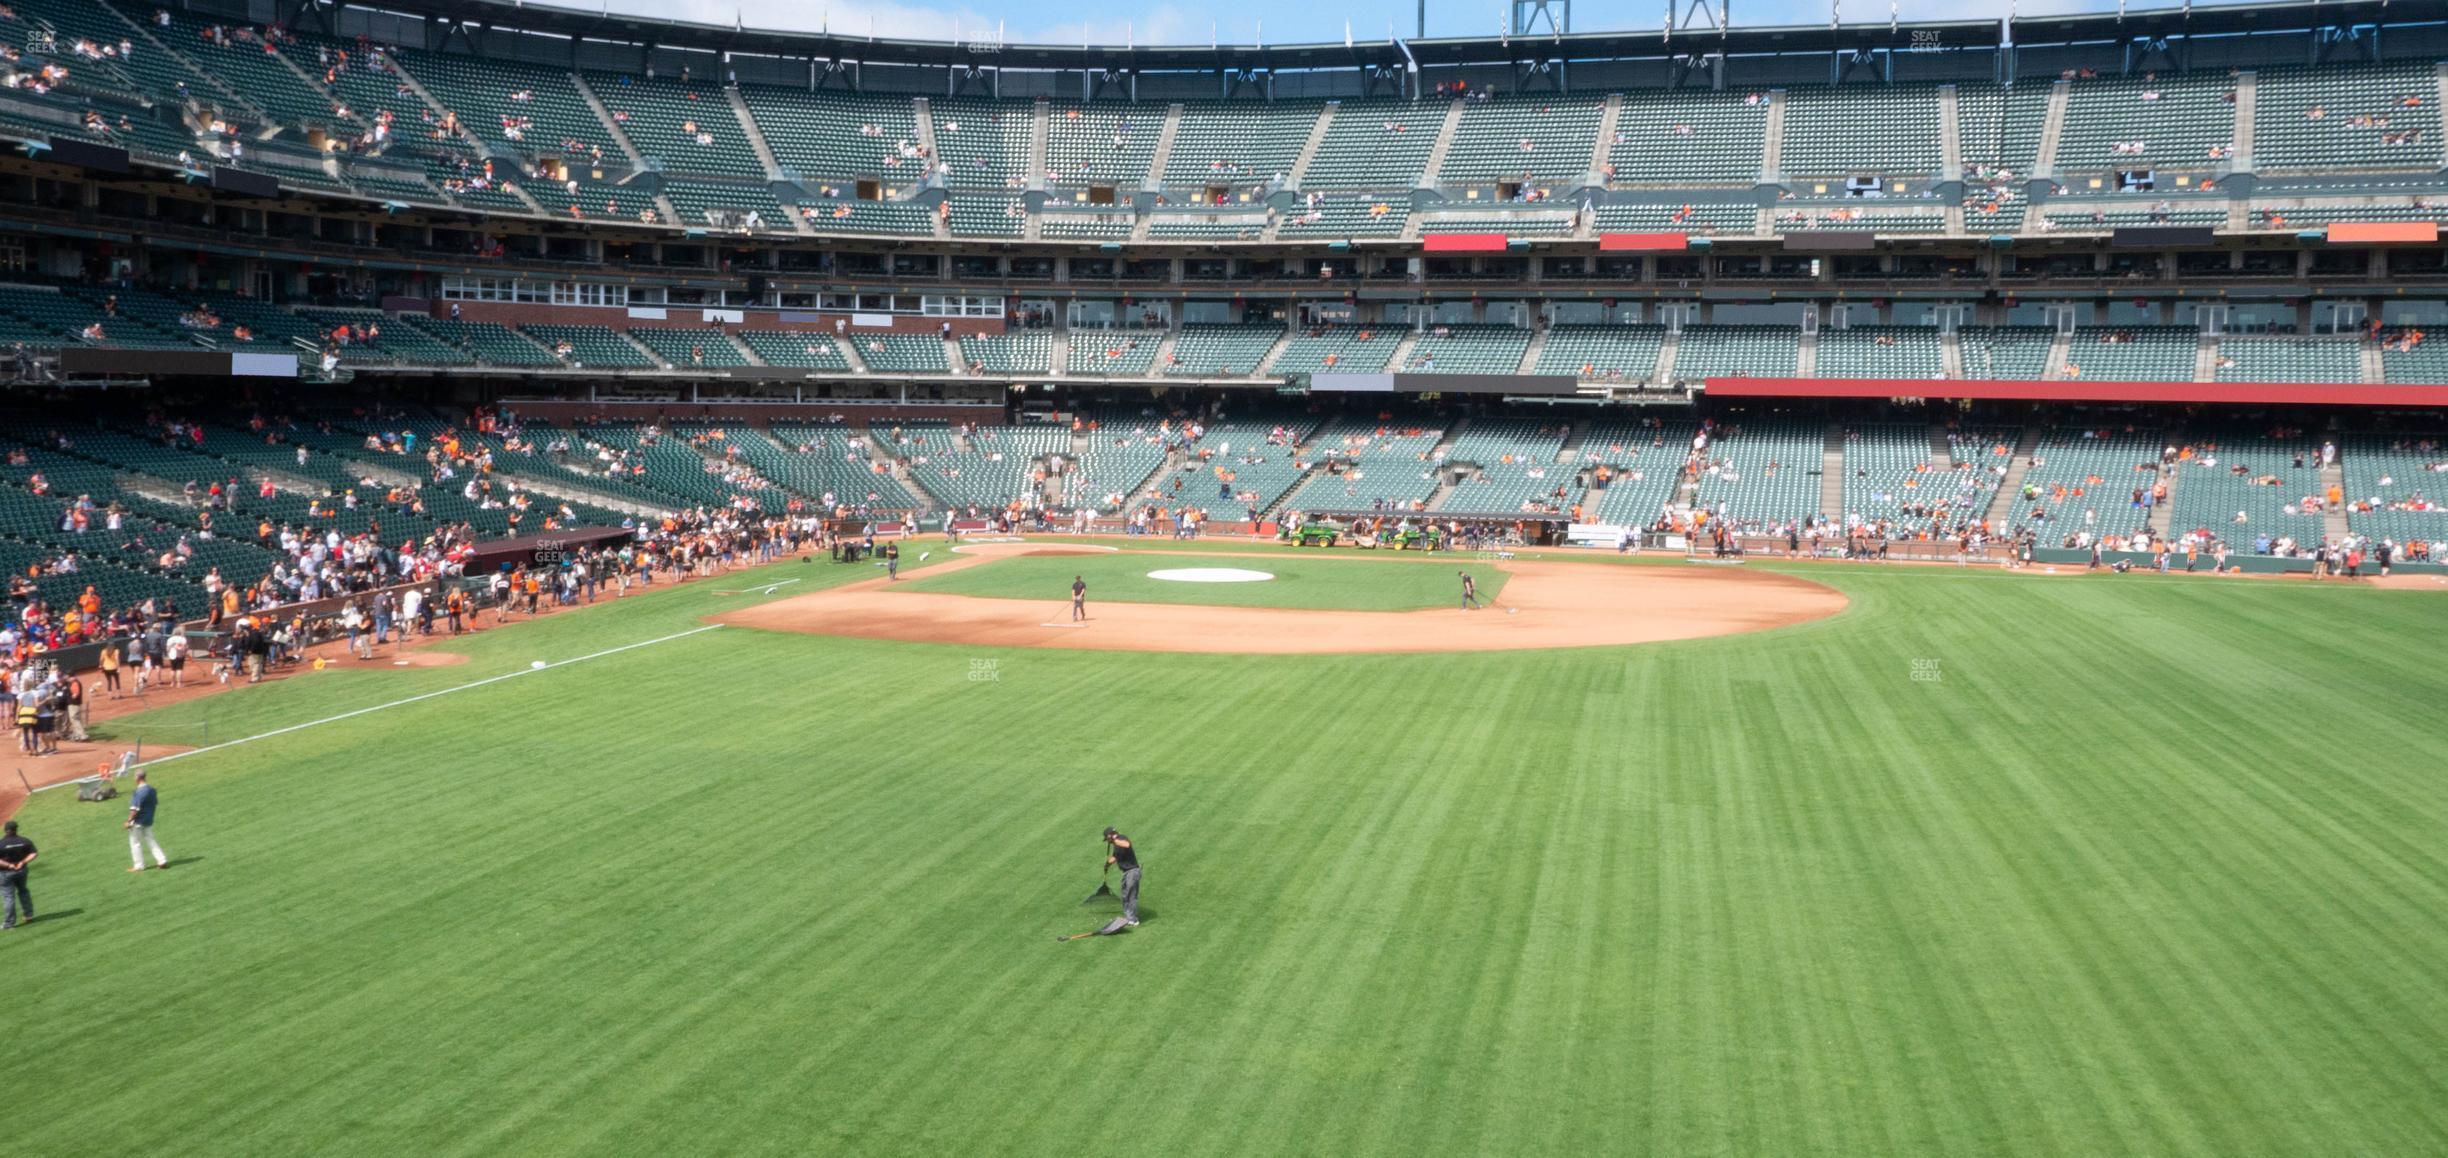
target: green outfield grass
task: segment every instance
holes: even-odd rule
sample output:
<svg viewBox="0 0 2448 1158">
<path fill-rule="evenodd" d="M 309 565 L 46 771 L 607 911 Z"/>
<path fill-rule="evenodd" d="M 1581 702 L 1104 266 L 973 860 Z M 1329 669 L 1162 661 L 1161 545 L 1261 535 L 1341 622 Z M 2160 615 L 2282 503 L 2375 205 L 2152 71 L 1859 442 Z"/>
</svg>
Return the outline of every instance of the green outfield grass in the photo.
<svg viewBox="0 0 2448 1158">
<path fill-rule="evenodd" d="M 2440 773 L 2442 596 L 2275 582 L 2016 577 L 1939 568 L 1813 569 L 1853 599 L 1845 615 L 1772 634 L 1623 649 L 1438 656 L 1243 657 L 972 649 L 713 629 L 159 766 L 170 872 L 127 875 L 121 807 L 44 794 L 24 811 L 42 919 L 4 935 L 12 1147 L 38 1155 L 965 1154 L 2415 1154 L 2448 1151 L 2448 782 Z M 463 641 L 463 667 L 322 673 L 155 713 L 235 737 L 698 628 L 706 613 L 765 598 L 735 576 Z M 1054 944 L 1112 913 L 1085 907 L 1107 822 L 1140 840 L 1149 922 L 1127 936 Z M 776 598 L 872 573 L 787 563 Z"/>
<path fill-rule="evenodd" d="M 1347 610 L 1399 611 L 1460 606 L 1460 571 L 1473 575 L 1483 602 L 1499 595 L 1506 575 L 1492 565 L 1460 556 L 1389 558 L 1354 553 L 1328 556 L 1277 551 L 1258 558 L 1204 558 L 1136 551 L 1044 557 L 1016 556 L 902 584 L 900 590 L 997 598 L 1065 602 L 1075 576 L 1086 580 L 1090 601 Z M 1193 583 L 1149 578 L 1150 571 L 1182 568 L 1232 568 L 1268 572 L 1274 580 L 1228 583 Z"/>
</svg>

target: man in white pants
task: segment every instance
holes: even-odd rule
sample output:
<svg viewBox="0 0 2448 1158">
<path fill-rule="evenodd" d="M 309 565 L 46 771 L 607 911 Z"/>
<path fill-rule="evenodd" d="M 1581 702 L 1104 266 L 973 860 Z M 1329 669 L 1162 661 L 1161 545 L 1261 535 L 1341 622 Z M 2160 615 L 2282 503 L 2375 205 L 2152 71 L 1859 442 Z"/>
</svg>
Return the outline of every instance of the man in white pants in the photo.
<svg viewBox="0 0 2448 1158">
<path fill-rule="evenodd" d="M 144 856 L 148 848 L 158 868 L 167 868 L 169 858 L 152 833 L 158 797 L 155 788 L 148 783 L 146 774 L 140 771 L 136 774 L 130 814 L 125 826 L 129 833 L 131 855 L 134 863 L 131 872 L 141 872 L 145 869 Z"/>
</svg>

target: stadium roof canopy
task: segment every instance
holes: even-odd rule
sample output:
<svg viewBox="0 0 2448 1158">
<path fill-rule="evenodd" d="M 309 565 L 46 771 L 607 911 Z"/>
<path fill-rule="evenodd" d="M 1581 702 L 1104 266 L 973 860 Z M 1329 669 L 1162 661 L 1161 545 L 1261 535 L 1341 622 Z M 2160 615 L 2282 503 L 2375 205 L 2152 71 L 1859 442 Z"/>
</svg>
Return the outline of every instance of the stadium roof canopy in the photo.
<svg viewBox="0 0 2448 1158">
<path fill-rule="evenodd" d="M 655 19 L 501 0 L 386 0 L 353 8 L 425 19 L 445 28 L 456 25 L 529 31 L 557 37 L 771 57 L 944 67 L 1151 72 L 1209 72 L 1228 69 L 1286 70 L 1488 64 L 1532 60 L 1656 59 L 1695 51 L 1736 55 L 1909 51 L 1935 44 L 1952 49 L 1992 49 L 2008 43 L 2008 22 L 1992 20 L 1612 31 L 1518 36 L 1368 40 L 1282 45 L 1064 45 L 873 38 L 833 32 L 796 32 Z M 2198 35 L 2293 32 L 2362 25 L 2438 23 L 2448 18 L 2448 4 L 2381 0 L 2325 0 L 2319 3 L 2274 3 L 2141 9 L 2118 13 L 2017 18 L 2010 24 L 2015 45 L 2070 44 Z"/>
</svg>

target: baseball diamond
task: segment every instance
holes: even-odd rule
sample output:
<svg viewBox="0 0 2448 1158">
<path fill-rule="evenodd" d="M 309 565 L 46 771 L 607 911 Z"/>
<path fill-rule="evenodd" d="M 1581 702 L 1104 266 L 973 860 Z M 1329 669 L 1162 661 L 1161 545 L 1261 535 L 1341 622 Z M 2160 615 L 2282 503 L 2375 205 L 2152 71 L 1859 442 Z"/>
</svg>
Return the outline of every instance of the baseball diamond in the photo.
<svg viewBox="0 0 2448 1158">
<path fill-rule="evenodd" d="M 1371 35 L 1378 12 L 1253 0 L 1198 39 L 1171 9 L 1088 0 L 1051 15 L 908 0 L 861 33 L 761 0 L 724 15 L 647 2 L 8 0 L 0 36 L 0 710 L 18 749 L 0 784 L 6 1138 L 25 1155 L 329 1156 L 658 1155 L 2423 1155 L 2448 1153 L 2448 667 L 2448 141 L 2448 11 L 2436 3 L 2067 3 L 1727 19 L 1729 12 L 1517 0 L 1499 31 L 1446 3 Z"/>
</svg>

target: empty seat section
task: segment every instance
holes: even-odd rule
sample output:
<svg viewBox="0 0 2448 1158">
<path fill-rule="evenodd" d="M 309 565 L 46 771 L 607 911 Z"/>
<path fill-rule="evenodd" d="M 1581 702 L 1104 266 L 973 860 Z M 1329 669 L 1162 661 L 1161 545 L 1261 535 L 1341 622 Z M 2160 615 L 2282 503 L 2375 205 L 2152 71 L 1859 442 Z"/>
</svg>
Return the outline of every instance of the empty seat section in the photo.
<svg viewBox="0 0 2448 1158">
<path fill-rule="evenodd" d="M 1509 97 L 1466 102 L 1461 120 L 1438 173 L 1440 183 L 1511 179 L 1576 182 L 1590 172 L 1604 102 L 1576 97 Z"/>
<path fill-rule="evenodd" d="M 1844 329 L 1821 328 L 1817 336 L 1817 377 L 1828 378 L 1930 379 L 1943 377 L 1944 361 L 1941 336 L 1935 328 L 1902 326 L 1854 326 Z"/>
<path fill-rule="evenodd" d="M 1090 329 L 1074 327 L 1069 334 L 1070 353 L 1067 373 L 1077 376 L 1145 376 L 1150 375 L 1163 333 L 1157 330 L 1123 329 Z"/>
<path fill-rule="evenodd" d="M 1286 332 L 1283 326 L 1270 324 L 1252 325 L 1186 324 L 1181 327 L 1172 352 L 1162 371 L 1166 376 L 1241 377 L 1254 375 L 1263 359 Z M 1079 359 L 1075 345 L 1074 365 Z"/>
<path fill-rule="evenodd" d="M 1749 202 L 1681 202 L 1653 204 L 1603 203 L 1597 207 L 1596 226 L 1600 232 L 1677 232 L 1693 234 L 1750 234 L 1755 232 L 1759 206 Z"/>
<path fill-rule="evenodd" d="M 1045 238 L 1105 240 L 1126 240 L 1130 235 L 1136 223 L 1135 215 L 1127 211 L 1104 212 L 1046 212 L 1040 214 L 1040 235 Z"/>
<path fill-rule="evenodd" d="M 549 350 L 499 324 L 418 317 L 403 320 L 444 342 L 465 351 L 481 362 L 497 365 L 535 366 L 555 366 L 560 360 Z"/>
<path fill-rule="evenodd" d="M 1796 374 L 1796 353 L 1801 334 L 1796 327 L 1772 325 L 1686 325 L 1680 332 L 1672 373 L 1678 380 L 1693 381 L 1712 376 L 1751 377 L 1788 377 Z"/>
<path fill-rule="evenodd" d="M 1416 186 L 1442 127 L 1448 105 L 1438 102 L 1345 101 L 1339 107 L 1301 181 L 1302 189 L 1393 191 Z"/>
<path fill-rule="evenodd" d="M 2043 545 L 2071 546 L 2085 533 L 2093 539 L 2130 536 L 2144 526 L 2149 512 L 2133 499 L 2136 488 L 2146 492 L 2158 482 L 2157 469 L 2164 443 L 2156 430 L 2123 431 L 2051 429 L 2040 436 L 2019 492 L 2006 497 L 2010 512 L 2001 521 L 2015 530 L 2034 529 Z"/>
<path fill-rule="evenodd" d="M 1665 332 L 1661 325 L 1556 325 L 1551 327 L 1532 373 L 1543 374 L 1571 374 L 1582 380 L 1637 384 L 1653 381 Z"/>
<path fill-rule="evenodd" d="M 2214 379 L 2223 382 L 2360 383 L 2363 378 L 2361 341 L 2354 336 L 2316 338 L 2248 337 L 2226 336 L 2219 341 Z"/>
<path fill-rule="evenodd" d="M 1570 235 L 1576 224 L 1573 214 L 1517 214 L 1466 216 L 1455 215 L 1421 216 L 1419 226 L 1420 235 L 1444 233 L 1495 233 L 1513 237 L 1556 237 Z"/>
<path fill-rule="evenodd" d="M 1380 424 L 1374 420 L 1344 419 L 1329 423 L 1306 445 L 1319 467 L 1290 502 L 1303 511 L 1420 510 L 1437 488 L 1439 479 L 1429 456 L 1443 432 L 1433 427 Z"/>
<path fill-rule="evenodd" d="M 2061 175 L 2156 167 L 2212 168 L 2225 163 L 2214 151 L 2231 148 L 2234 142 L 2233 83 L 2223 71 L 2090 77 L 2072 81 L 2055 163 Z"/>
<path fill-rule="evenodd" d="M 2448 384 L 2448 342 L 2433 337 L 2420 327 L 2401 327 L 2385 331 L 2380 339 L 2384 380 L 2393 384 Z"/>
<path fill-rule="evenodd" d="M 1047 180 L 1050 184 L 1074 185 L 1111 184 L 1134 190 L 1146 179 L 1154 148 L 1166 111 L 1164 106 L 1133 105 L 1121 106 L 1058 103 L 1051 108 L 1046 154 Z"/>
<path fill-rule="evenodd" d="M 1434 508 L 1446 512 L 1496 515 L 1520 513 L 1567 513 L 1579 494 L 1575 468 L 1555 461 L 1570 424 L 1551 420 L 1503 418 L 1471 418 L 1448 449 L 1445 461 L 1451 466 L 1471 466 Z"/>
<path fill-rule="evenodd" d="M 2256 77 L 2254 167 L 2257 172 L 2439 170 L 2442 155 L 2439 87 L 2431 60 L 2405 60 L 2337 67 L 2274 67 L 2259 70 Z"/>
<path fill-rule="evenodd" d="M 774 331 L 741 330 L 735 335 L 768 364 L 780 367 L 847 372 L 851 369 L 834 335 L 814 330 Z"/>
<path fill-rule="evenodd" d="M 2349 508 L 2347 518 L 2353 533 L 2394 540 L 2401 546 L 2415 541 L 2431 545 L 2433 561 L 2439 560 L 2441 545 L 2448 542 L 2448 475 L 2437 468 L 2448 461 L 2448 445 L 2439 433 L 2350 434 L 2340 440 L 2340 461 Z"/>
<path fill-rule="evenodd" d="M 752 364 L 723 330 L 715 328 L 630 327 L 627 331 L 629 337 L 644 345 L 665 361 L 678 368 L 705 367 L 734 367 Z"/>
<path fill-rule="evenodd" d="M 682 226 L 733 231 L 780 233 L 795 232 L 790 220 L 794 211 L 784 205 L 767 185 L 680 180 L 664 182 L 662 192 L 680 216 Z"/>
<path fill-rule="evenodd" d="M 654 360 L 613 330 L 604 326 L 530 324 L 522 327 L 528 335 L 570 364 L 576 366 L 607 368 L 655 368 Z"/>
<path fill-rule="evenodd" d="M 914 102 L 908 97 L 869 96 L 754 85 L 747 85 L 739 92 L 780 166 L 793 177 L 817 183 L 845 182 L 861 178 L 877 178 L 913 184 L 924 176 L 927 161 L 918 155 Z"/>
<path fill-rule="evenodd" d="M 1769 103 L 1765 93 L 1694 90 L 1636 90 L 1623 93 L 1617 131 L 1608 145 L 1607 157 L 1617 183 L 1677 184 L 1700 183 L 1749 185 L 1760 178 Z"/>
<path fill-rule="evenodd" d="M 1311 373 L 1375 373 L 1384 371 L 1394 354 L 1403 332 L 1399 327 L 1346 324 L 1304 327 L 1296 332 L 1270 371 L 1276 375 Z"/>
<path fill-rule="evenodd" d="M 948 197 L 947 227 L 951 235 L 969 237 L 1019 237 L 1026 231 L 1027 215 L 1020 199 L 1014 196 L 959 191 Z"/>
<path fill-rule="evenodd" d="M 1714 428 L 1697 481 L 1696 502 L 1739 529 L 1750 533 L 1797 523 L 1819 514 L 1826 429 L 1824 422 L 1796 418 L 1764 417 L 1721 422 Z"/>
<path fill-rule="evenodd" d="M 1174 215 L 1151 216 L 1149 238 L 1160 239 L 1256 240 L 1268 225 L 1269 217 L 1265 214 L 1232 213 L 1228 214 Z"/>
<path fill-rule="evenodd" d="M 1169 185 L 1182 186 L 1243 181 L 1262 181 L 1290 173 L 1315 124 L 1322 106 L 1313 102 L 1184 102 L 1163 179 Z"/>
<path fill-rule="evenodd" d="M 1051 374 L 1052 334 L 1043 330 L 1028 330 L 995 335 L 966 335 L 958 340 L 963 357 L 974 370 L 990 373 L 1023 374 Z"/>
<path fill-rule="evenodd" d="M 1964 377 L 1974 379 L 2040 380 L 2044 378 L 2055 334 L 2051 328 L 2035 326 L 2000 326 L 1962 329 L 1958 334 Z"/>
<path fill-rule="evenodd" d="M 2072 334 L 2066 356 L 2065 377 L 2099 380 L 2195 381 L 2198 331 L 2187 327 L 2134 326 L 2083 326 Z"/>
<path fill-rule="evenodd" d="M 1407 199 L 1322 193 L 1288 212 L 1278 228 L 1278 236 L 1283 238 L 1306 237 L 1350 238 L 1400 236 L 1410 213 Z"/>
<path fill-rule="evenodd" d="M 951 371 L 942 340 L 934 335 L 887 334 L 855 336 L 853 340 L 860 359 L 870 371 L 943 374 Z"/>
<path fill-rule="evenodd" d="M 886 460 L 871 455 L 871 433 L 848 427 L 775 423 L 770 429 L 776 452 L 754 447 L 745 434 L 739 438 L 751 461 L 766 476 L 806 496 L 820 500 L 831 494 L 838 504 L 865 502 L 882 509 L 907 509 L 922 505 L 916 496 L 886 469 Z"/>
<path fill-rule="evenodd" d="M 1998 477 L 1977 459 L 1946 463 L 1932 462 L 1930 428 L 1919 424 L 1865 423 L 1845 427 L 1842 460 L 1844 476 L 1841 522 L 1884 530 L 1889 538 L 1921 533 L 1948 536 L 1980 521 L 1990 504 Z"/>
<path fill-rule="evenodd" d="M 1935 86 L 1906 84 L 1829 87 L 1798 87 L 1787 90 L 1781 168 L 1788 177 L 1827 178 L 1867 175 L 1896 179 L 1937 175 L 1941 167 L 1938 95 Z"/>
<path fill-rule="evenodd" d="M 2194 430 L 2190 457 L 2179 461 L 2171 480 L 2170 515 L 2164 530 L 2172 539 L 2195 531 L 2223 541 L 2238 552 L 2252 552 L 2259 535 L 2314 545 L 2324 537 L 2323 516 L 2304 501 L 2323 492 L 2318 454 L 2320 439 L 2300 433 L 2279 436 L 2268 430 L 2212 430 Z"/>
<path fill-rule="evenodd" d="M 1677 501 L 1697 424 L 1689 419 L 1610 420 L 1592 421 L 1582 430 L 1573 459 L 1587 471 L 1588 488 L 1582 501 L 1584 521 L 1631 527 L 1650 527 Z"/>
<path fill-rule="evenodd" d="M 947 169 L 947 182 L 955 188 L 1019 190 L 1027 185 L 1033 109 L 1026 102 L 930 100 L 938 158 Z"/>
<path fill-rule="evenodd" d="M 583 156 L 595 161 L 623 159 L 603 122 L 585 102 L 567 71 L 458 55 L 403 49 L 394 54 L 395 63 L 418 80 L 439 104 L 456 114 L 464 130 L 480 141 L 509 151 L 532 155 Z"/>
<path fill-rule="evenodd" d="M 1408 373 L 1483 374 L 1517 374 L 1531 339 L 1531 331 L 1514 326 L 1489 324 L 1434 325 L 1419 335 L 1405 366 L 1397 368 Z"/>
</svg>

